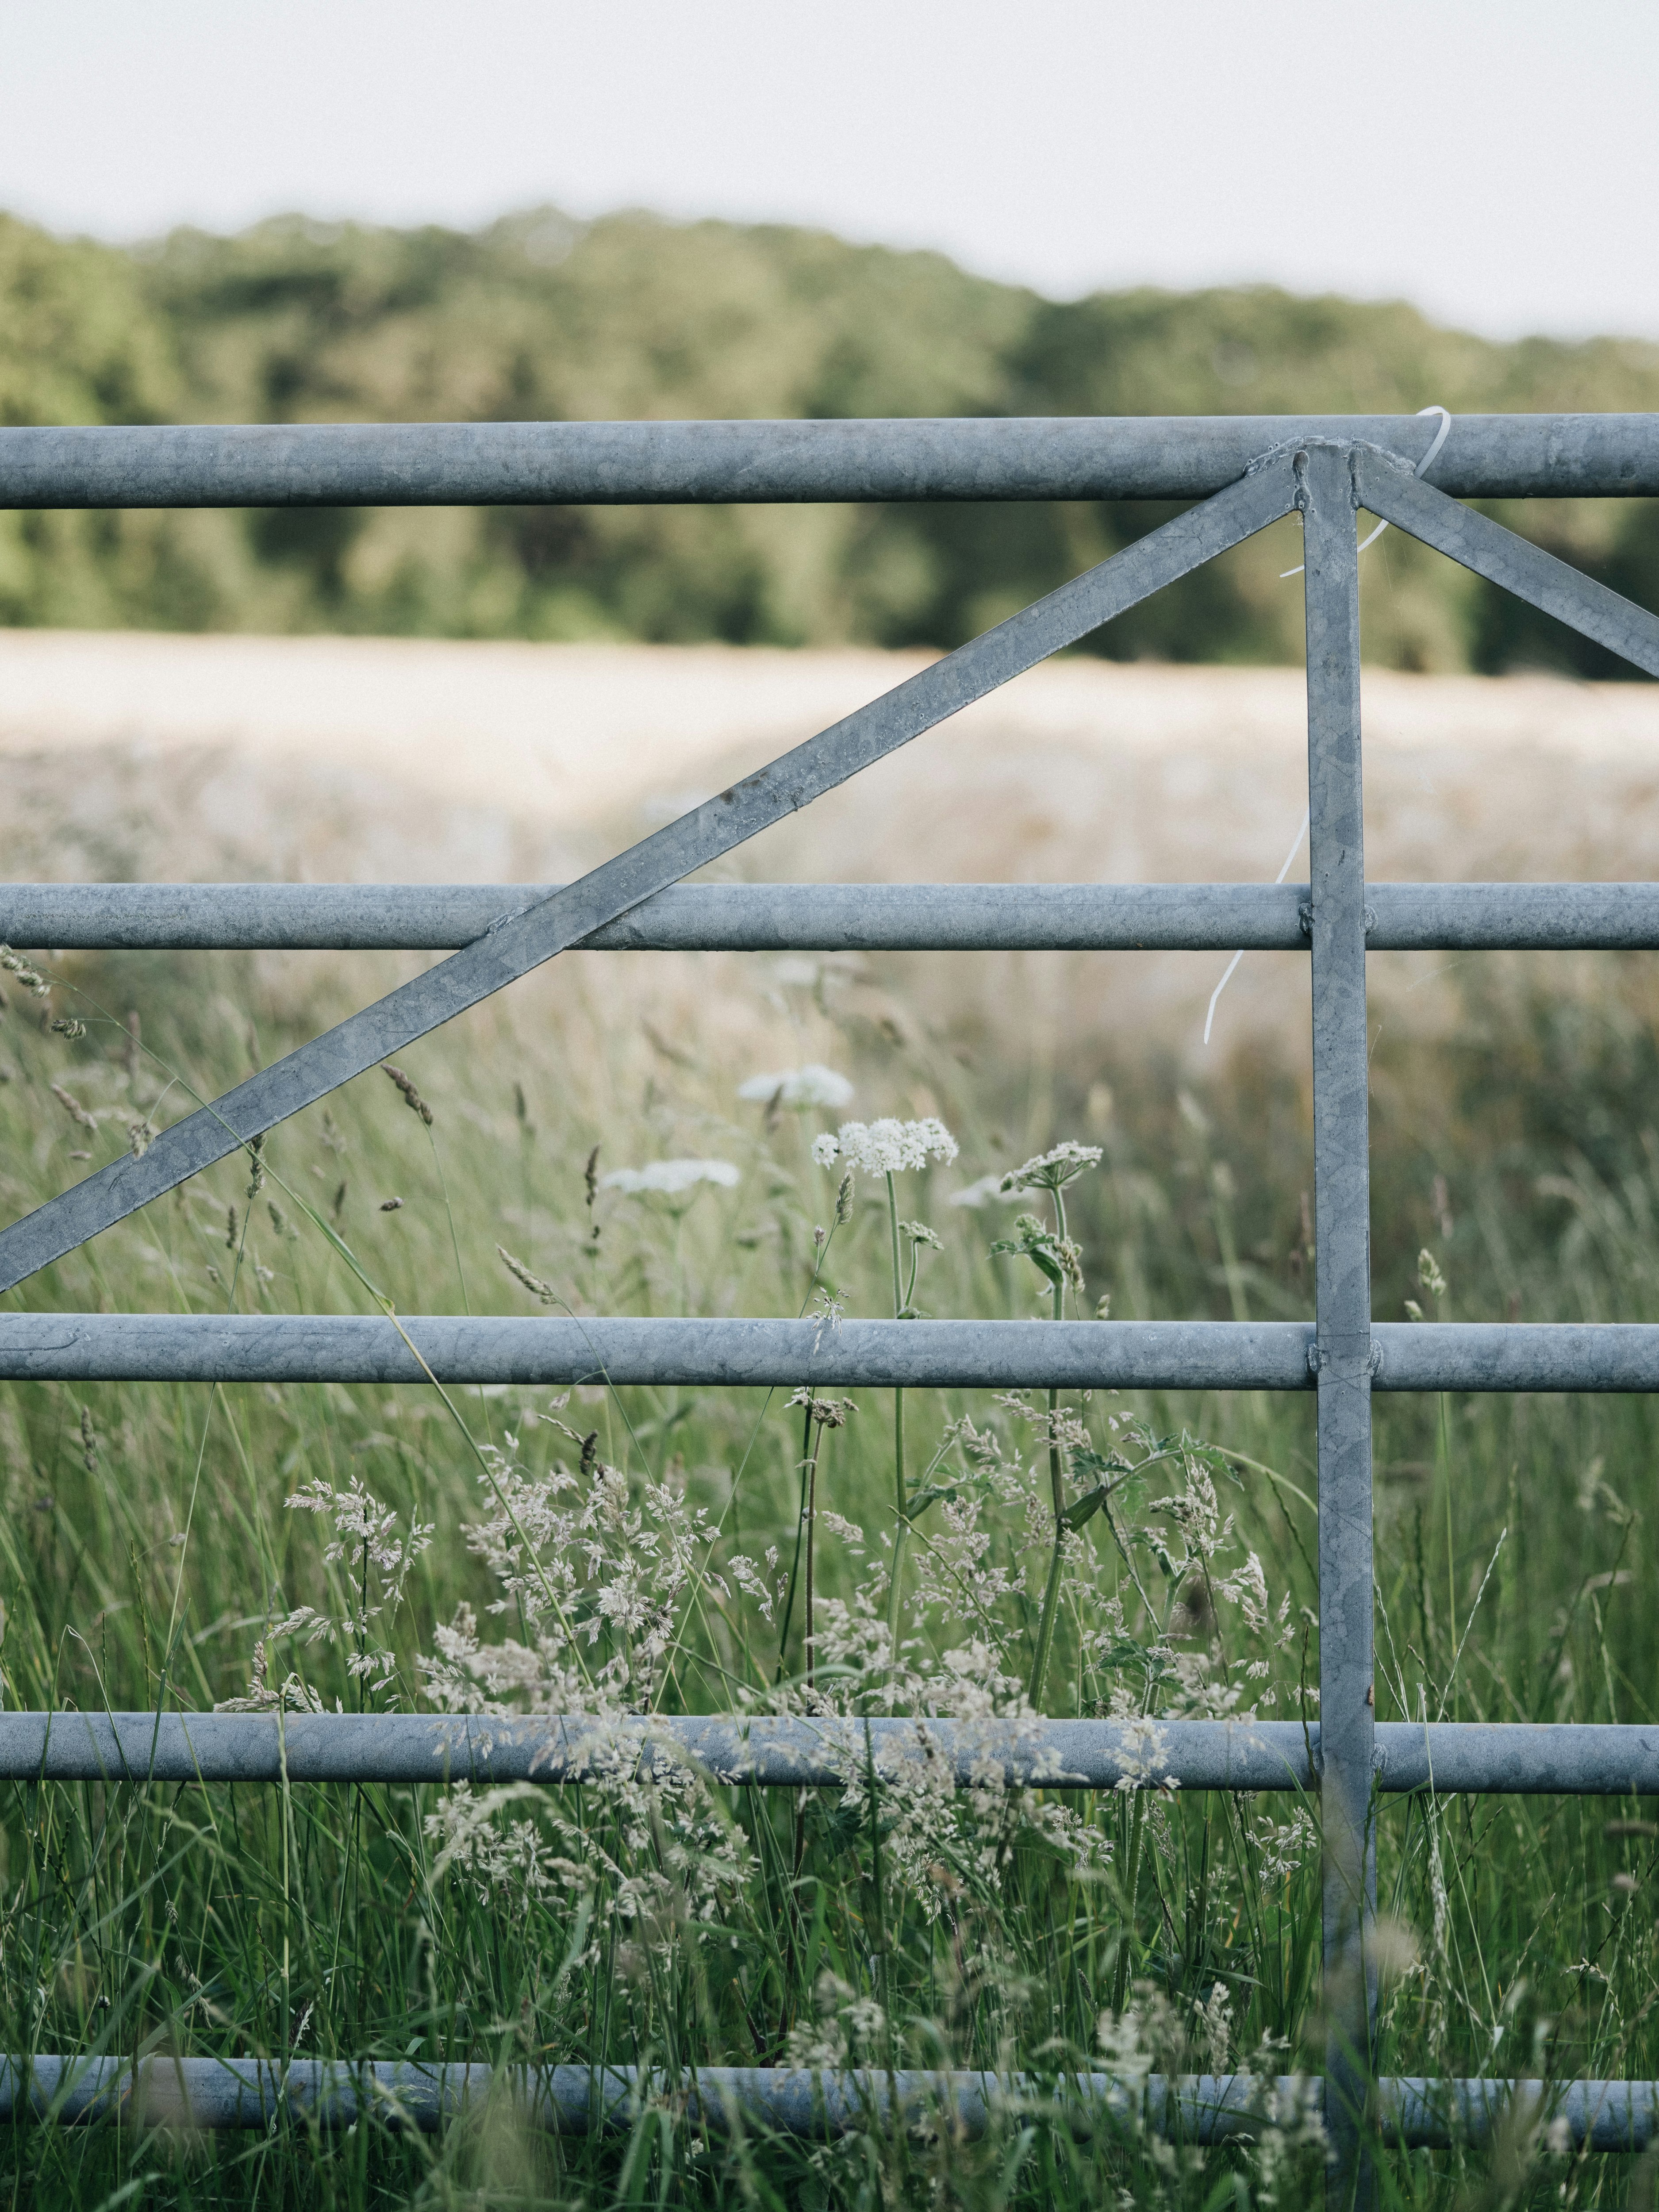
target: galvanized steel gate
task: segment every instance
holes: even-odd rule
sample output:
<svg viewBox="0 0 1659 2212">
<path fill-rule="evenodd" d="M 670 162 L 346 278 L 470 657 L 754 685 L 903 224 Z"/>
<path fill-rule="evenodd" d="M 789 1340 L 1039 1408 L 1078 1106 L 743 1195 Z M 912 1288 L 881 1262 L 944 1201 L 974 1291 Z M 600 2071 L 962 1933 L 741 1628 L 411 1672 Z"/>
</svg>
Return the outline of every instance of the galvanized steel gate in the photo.
<svg viewBox="0 0 1659 2212">
<path fill-rule="evenodd" d="M 1366 885 L 1363 857 L 1357 510 L 1364 508 L 1659 676 L 1659 621 L 1460 503 L 1472 497 L 1659 495 L 1659 416 L 1460 417 L 1426 483 L 1416 472 L 1431 436 L 1421 418 L 1216 419 L 3 430 L 0 504 L 18 507 L 1150 498 L 1197 501 L 1190 510 L 569 886 L 549 887 L 9 886 L 0 891 L 0 938 L 21 947 L 458 947 L 452 957 L 0 1233 L 3 1291 L 566 948 L 1307 948 L 1312 973 L 1317 1322 L 1301 1324 L 853 1322 L 818 1342 L 811 1322 L 446 1318 L 389 1319 L 7 1313 L 0 1317 L 0 1378 L 565 1382 L 1296 1389 L 1317 1392 L 1321 1679 L 1320 1724 L 1166 1723 L 1164 1771 L 1186 1788 L 1320 1790 L 1329 2037 L 1325 2093 L 1337 2199 L 1370 2197 L 1364 2106 L 1393 2139 L 1425 2143 L 1490 2125 L 1509 2085 L 1372 2079 L 1365 1929 L 1374 1903 L 1376 1790 L 1659 1793 L 1659 1729 L 1373 1723 L 1370 1395 L 1373 1390 L 1659 1390 L 1659 1327 L 1382 1326 L 1370 1317 L 1365 958 L 1368 949 L 1659 947 L 1659 885 Z M 682 886 L 681 879 L 1163 586 L 1292 512 L 1304 519 L 1306 574 L 1310 881 L 1306 886 Z M 0 1779 L 555 1780 L 580 1771 L 582 1721 L 491 1728 L 484 1745 L 460 1721 L 398 1717 L 9 1714 L 0 1716 Z M 187 2107 L 198 2124 L 254 2124 L 287 2099 L 345 2120 L 377 2080 L 419 2124 L 436 2125 L 483 2069 L 261 2064 L 168 2061 L 150 2085 L 152 2109 Z M 973 2122 L 996 2090 L 984 2076 L 817 2081 L 762 2070 L 703 2069 L 695 2093 L 708 2110 L 732 2098 L 787 2126 L 818 2125 L 857 2096 L 944 2093 Z M 808 1724 L 641 1723 L 730 1778 L 792 1785 L 838 1778 Z M 1578 2083 L 1557 2102 L 1577 2141 L 1632 2148 L 1659 2135 L 1659 2083 Z M 0 2063 L 0 2113 L 32 2101 L 72 2117 L 103 2108 L 121 2061 Z M 1102 1788 L 1144 1771 L 1144 1744 L 1112 1723 L 1051 1722 L 1041 1735 L 1074 1787 Z M 1209 2140 L 1244 2125 L 1261 2086 L 1243 2076 L 1154 2083 L 1153 2118 Z M 626 2106 L 627 2077 L 560 2068 L 533 2089 L 549 2125 L 599 2125 Z M 1009 1745 L 1010 1771 L 1030 1771 L 1031 1736 Z"/>
</svg>

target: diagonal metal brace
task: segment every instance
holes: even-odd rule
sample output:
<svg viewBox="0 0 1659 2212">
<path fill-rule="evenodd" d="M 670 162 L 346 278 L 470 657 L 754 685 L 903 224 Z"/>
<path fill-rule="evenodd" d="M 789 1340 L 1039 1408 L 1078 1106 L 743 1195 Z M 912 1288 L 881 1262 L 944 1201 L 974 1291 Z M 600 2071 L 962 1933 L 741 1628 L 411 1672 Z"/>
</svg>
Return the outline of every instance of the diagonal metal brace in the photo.
<svg viewBox="0 0 1659 2212">
<path fill-rule="evenodd" d="M 139 1157 L 116 1161 L 0 1232 L 0 1291 L 29 1275 L 696 870 L 706 866 L 903 744 L 1291 511 L 1296 490 L 1289 462 L 1274 460 L 1040 600 L 573 884 L 492 927 L 483 938 L 174 1125 Z"/>
<path fill-rule="evenodd" d="M 1357 446 L 1353 450 L 1354 487 L 1359 505 L 1654 676 L 1659 677 L 1659 617 L 1516 534 L 1404 471 L 1381 453 Z"/>
</svg>

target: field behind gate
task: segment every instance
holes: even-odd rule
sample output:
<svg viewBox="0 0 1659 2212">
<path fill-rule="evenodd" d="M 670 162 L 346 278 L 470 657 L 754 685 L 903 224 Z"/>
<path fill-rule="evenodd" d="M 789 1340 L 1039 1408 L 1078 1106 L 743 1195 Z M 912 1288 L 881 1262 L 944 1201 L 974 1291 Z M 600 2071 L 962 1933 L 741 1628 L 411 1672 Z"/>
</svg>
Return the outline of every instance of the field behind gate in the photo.
<svg viewBox="0 0 1659 2212">
<path fill-rule="evenodd" d="M 432 1790 L 15 1790 L 0 1826 L 0 2040 L 6 2049 L 743 2064 L 799 2055 L 1000 2065 L 1319 2063 L 1316 1855 L 1310 1815 L 1289 1799 L 866 1802 L 858 1778 L 810 1800 L 623 1787 L 470 1798 Z M 432 1121 L 375 1078 L 271 1137 L 261 1188 L 228 1162 L 26 1288 L 40 1306 L 252 1310 L 538 1311 L 541 1285 L 579 1311 L 884 1314 L 895 1304 L 885 1186 L 814 1164 L 810 1142 L 853 1115 L 940 1119 L 960 1152 L 898 1179 L 902 1262 L 927 1312 L 1000 1316 L 1053 1310 L 1019 1214 L 1054 1225 L 1048 1197 L 954 1199 L 1066 1139 L 1102 1152 L 1063 1193 L 1083 1271 L 1067 1312 L 1301 1318 L 1311 1313 L 1304 963 L 1252 955 L 1198 1046 L 1216 959 L 893 957 L 877 962 L 571 955 L 403 1064 Z M 806 1686 L 802 1408 L 719 1392 L 535 1393 L 9 1386 L 0 1391 L 2 1669 L 10 1704 L 196 1707 L 256 1694 L 392 1707 L 446 1696 L 718 1710 L 739 1698 L 1006 1711 L 1028 1692 L 1051 1548 L 1046 1408 L 939 1393 L 906 1401 L 910 1482 L 938 1492 L 915 1522 L 901 1658 L 884 1648 L 893 1444 L 891 1401 L 863 1392 L 804 1431 L 813 1468 L 815 1684 Z M 889 658 L 10 635 L 0 641 L 8 875 L 538 878 L 565 873 L 892 678 Z M 1373 959 L 1374 1275 L 1377 1317 L 1651 1320 L 1659 1152 L 1650 959 Z M 1645 1399 L 1379 1401 L 1379 1718 L 1650 1720 L 1656 1668 Z M 1300 818 L 1301 674 L 1065 665 L 934 736 L 744 856 L 746 876 L 1271 878 Z M 665 2107 L 605 2147 L 531 2138 L 505 2111 L 440 2139 L 171 2138 L 21 2131 L 2 2151 L 18 2203 L 755 2202 L 763 2203 L 1299 2201 L 1318 2190 L 1318 2151 L 1290 2130 L 1251 2154 L 1079 2144 L 1034 2114 L 978 2146 L 865 2132 L 833 2148 L 703 2136 Z M 1067 1542 L 1046 1709 L 1311 1713 L 1312 1404 L 1267 1396 L 1066 1406 L 1059 1437 L 1074 1470 L 1109 1468 L 1113 1499 Z M 1508 1797 L 1384 1809 L 1385 2073 L 1659 2075 L 1650 1806 Z M 1382 678 L 1367 696 L 1373 875 L 1656 876 L 1649 842 L 1657 710 L 1647 688 Z M 173 1082 L 211 1096 L 408 965 L 338 957 L 132 956 L 43 961 L 65 1039 L 9 976 L 0 1047 L 0 1178 L 13 1215 L 125 1145 Z M 1568 2162 L 1541 2140 L 1400 2158 L 1389 2172 L 1411 2201 L 1623 2199 L 1626 2161 Z M 816 1066 L 854 1085 L 838 1109 L 738 1085 Z M 653 1194 L 605 1177 L 670 1158 L 732 1170 Z"/>
</svg>

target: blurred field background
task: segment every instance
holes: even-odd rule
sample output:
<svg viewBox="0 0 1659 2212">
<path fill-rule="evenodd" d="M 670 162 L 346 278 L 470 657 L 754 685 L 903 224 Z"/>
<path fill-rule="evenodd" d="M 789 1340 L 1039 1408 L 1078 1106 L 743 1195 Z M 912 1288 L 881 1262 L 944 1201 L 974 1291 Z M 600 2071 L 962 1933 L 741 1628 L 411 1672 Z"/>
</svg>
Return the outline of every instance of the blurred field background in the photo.
<svg viewBox="0 0 1659 2212">
<path fill-rule="evenodd" d="M 850 1114 L 939 1115 L 962 1156 L 905 1193 L 945 1248 L 927 1257 L 921 1295 L 939 1314 L 1030 1314 L 1039 1291 L 988 1247 L 1010 1215 L 951 1197 L 1066 1138 L 1105 1156 L 1068 1196 L 1088 1298 L 1117 1317 L 1304 1316 L 1312 1310 L 1305 963 L 1249 956 L 1200 1042 L 1220 957 L 568 956 L 405 1059 L 430 1129 L 382 1079 L 297 1118 L 271 1139 L 270 1182 L 227 1163 L 14 1293 L 15 1304 L 127 1310 L 538 1310 L 496 1255 L 502 1245 L 577 1311 L 796 1313 L 823 1281 L 856 1314 L 890 1311 L 884 1203 L 867 1188 L 817 1261 L 836 1181 L 808 1157 L 834 1115 L 770 1112 L 738 1088 L 750 1075 L 820 1062 L 854 1086 Z M 0 517 L 0 873 L 10 879 L 554 880 L 579 872 L 1162 516 L 1151 511 Z M 814 2021 L 879 2059 L 901 2057 L 1059 2070 L 1099 2057 L 1102 2013 L 1135 2007 L 1133 2031 L 1161 2064 L 1317 2063 L 1316 1881 L 1304 1840 L 1269 1846 L 1297 1808 L 1206 1798 L 1176 1804 L 1139 1856 L 1125 1802 L 1091 1808 L 1106 1870 L 1069 1875 L 1030 1835 L 994 1880 L 971 1856 L 881 1884 L 884 1844 L 820 1806 L 795 1809 L 733 1794 L 753 1878 L 723 1904 L 716 1942 L 676 1923 L 589 1958 L 577 1891 L 488 1895 L 436 1858 L 415 1792 L 14 1790 L 0 1825 L 0 2041 L 9 2050 L 769 2063 Z M 125 252 L 0 224 L 0 411 L 8 421 L 1659 404 L 1651 347 L 1486 345 L 1401 309 L 1265 294 L 1136 295 L 1066 306 L 965 277 L 936 258 L 619 216 L 585 228 L 543 213 L 472 237 L 272 226 Z M 350 1610 L 338 1563 L 284 1499 L 309 1481 L 374 1495 L 435 1540 L 387 1631 L 392 1703 L 418 1702 L 417 1664 L 458 1605 L 492 1587 L 461 1532 L 479 1513 L 475 1445 L 574 1462 L 549 1393 L 470 1398 L 461 1426 L 429 1393 L 0 1389 L 3 1695 L 14 1705 L 204 1707 L 247 1692 L 255 1639 L 301 1603 Z M 1299 597 L 1291 534 L 1274 533 L 745 848 L 730 864 L 751 879 L 1271 880 L 1305 804 Z M 1650 958 L 1378 957 L 1371 962 L 1375 1311 L 1392 1318 L 1656 1320 L 1659 1091 Z M 1655 1718 L 1653 1420 L 1647 1401 L 1382 1399 L 1377 1407 L 1380 1717 Z M 1012 2119 L 987 2147 L 871 2129 L 833 2154 L 742 2136 L 710 2146 L 670 2102 L 609 2147 L 533 2142 L 500 2118 L 426 2146 L 368 2127 L 343 2141 L 21 2131 L 0 2149 L 17 2202 L 848 2204 L 1311 2202 L 1322 2179 L 1296 2146 L 1167 2160 Z M 1368 865 L 1377 878 L 1654 878 L 1659 703 L 1393 532 L 1366 555 Z M 1388 2071 L 1659 2075 L 1652 1808 L 1543 1799 L 1389 1806 L 1382 1818 Z M 129 1125 L 212 1095 L 414 969 L 412 959 L 50 956 L 54 1034 L 9 975 L 0 1018 L 0 1195 L 9 1216 L 129 1141 Z M 561 1412 L 643 1496 L 666 1479 L 720 1524 L 720 1559 L 792 1543 L 799 1417 L 718 1392 L 585 1393 Z M 1311 1406 L 1264 1397 L 1131 1406 L 1235 1455 L 1218 1479 L 1238 1536 L 1291 1604 L 1264 1687 L 1282 1717 L 1316 1674 Z M 1539 2136 L 1391 2160 L 1398 2201 L 1431 2204 L 1640 2202 L 1651 2170 L 1571 2160 Z M 754 1611 L 684 1628 L 675 1696 L 707 1710 L 799 1662 Z M 1652 605 L 1659 534 L 1642 504 L 1510 515 Z M 1123 1559 L 1090 1523 L 1044 1703 L 1055 1711 L 1106 1702 L 1090 1607 L 1130 1601 Z M 877 1542 L 890 1515 L 890 1429 L 877 1394 L 829 1446 L 825 1496 Z M 691 1155 L 733 1164 L 684 1208 L 589 1190 L 583 1174 Z M 1168 1585 L 1164 1644 L 1214 1686 L 1232 1615 Z M 914 1395 L 919 1452 L 963 1413 L 1008 1441 L 1017 1424 L 970 1395 Z M 337 1644 L 272 1656 L 347 1701 L 363 1694 Z M 884 1995 L 892 2041 L 860 2046 L 850 2008 Z M 1007 1654 L 1035 1624 L 1030 1577 L 1000 1615 Z M 826 1549 L 822 1588 L 850 1596 L 857 1558 Z M 613 1843 L 603 1804 L 580 1808 L 592 1864 Z M 919 1617 L 930 1652 L 960 1624 Z"/>
</svg>

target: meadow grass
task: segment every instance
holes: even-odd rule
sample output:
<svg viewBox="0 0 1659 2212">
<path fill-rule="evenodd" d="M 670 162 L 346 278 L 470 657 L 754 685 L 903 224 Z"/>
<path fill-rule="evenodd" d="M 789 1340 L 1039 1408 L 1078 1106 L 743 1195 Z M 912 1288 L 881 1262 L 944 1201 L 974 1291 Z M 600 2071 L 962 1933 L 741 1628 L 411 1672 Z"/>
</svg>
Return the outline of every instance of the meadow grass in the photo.
<svg viewBox="0 0 1659 2212">
<path fill-rule="evenodd" d="M 205 1709 L 234 1698 L 362 1707 L 1017 1713 L 1036 1680 L 1048 1712 L 1316 1714 L 1312 1404 L 1261 1395 L 1016 1405 L 979 1393 L 906 1394 L 909 1538 L 896 1656 L 886 1639 L 896 1493 L 891 1395 L 859 1391 L 821 1419 L 781 1392 L 483 1389 L 34 1385 L 0 1387 L 2 1671 L 9 1706 Z M 875 1790 L 850 1761 L 844 1789 L 802 1794 L 711 1790 L 695 1778 L 511 1792 L 9 1785 L 0 1820 L 0 2047 L 14 2051 L 685 2065 L 806 2061 L 1024 2067 L 1037 2086 L 1079 2067 L 1318 2069 L 1317 1808 L 1289 1797 Z M 642 1024 L 623 969 L 595 955 L 529 984 L 332 1098 L 22 1287 L 13 1307 L 216 1311 L 540 1311 L 711 1314 L 891 1313 L 896 1219 L 915 1305 L 937 1315 L 1309 1316 L 1309 1098 L 1294 1065 L 1243 1051 L 1204 1085 L 1154 1056 L 1041 1035 L 1018 994 L 937 1035 L 892 962 L 878 995 L 838 963 L 682 962 L 684 1018 Z M 0 2138 L 15 2203 L 1293 2204 L 1322 2194 L 1320 2145 L 1290 2121 L 1256 2148 L 1206 2151 L 1057 2121 L 1037 2096 L 977 2143 L 876 2119 L 833 2146 L 700 2130 L 665 2095 L 604 2142 L 535 2135 L 505 2100 L 435 2139 L 289 2126 L 246 2138 L 22 2125 Z M 1385 1024 L 1374 1058 L 1374 1275 L 1378 1318 L 1655 1319 L 1655 1028 L 1645 964 L 1465 963 L 1463 1020 L 1436 1046 Z M 1378 1717 L 1652 1721 L 1659 1624 L 1647 1602 L 1652 1413 L 1645 1399 L 1382 1399 L 1377 1402 Z M 1383 1803 L 1382 2066 L 1408 2074 L 1659 2075 L 1650 1806 L 1499 1797 Z M 294 988 L 249 960 L 64 960 L 44 1001 L 9 975 L 0 1053 L 0 1199 L 15 1215 L 296 1040 Z M 1384 2156 L 1391 2203 L 1621 2203 L 1654 2185 L 1644 2162 L 1560 2155 L 1538 2134 L 1477 2149 Z M 961 1154 L 886 1178 L 815 1164 L 811 1145 L 853 1115 L 942 1121 Z M 1067 1139 L 1102 1152 L 1064 1190 L 957 1207 L 950 1194 Z M 736 1097 L 744 1077 L 817 1062 L 847 1073 L 857 1097 L 842 1111 Z M 729 1163 L 737 1181 L 629 1192 L 606 1174 L 686 1158 Z M 800 1516 L 811 1462 L 814 1649 L 809 1653 Z M 332 970 L 309 1024 L 380 971 Z M 1068 1504 L 1106 1499 L 1056 1545 L 1054 1480 Z M 699 977 L 750 1009 L 727 1022 Z"/>
</svg>

